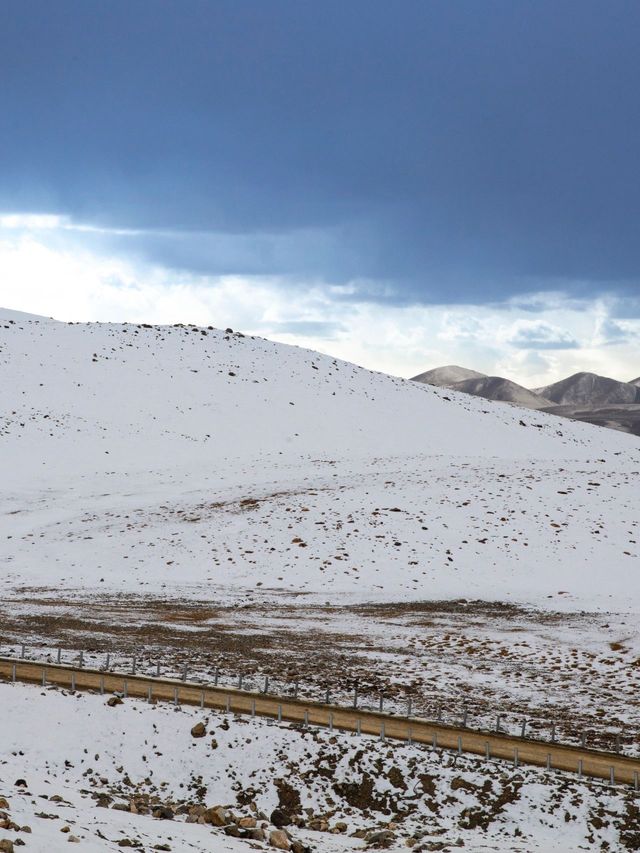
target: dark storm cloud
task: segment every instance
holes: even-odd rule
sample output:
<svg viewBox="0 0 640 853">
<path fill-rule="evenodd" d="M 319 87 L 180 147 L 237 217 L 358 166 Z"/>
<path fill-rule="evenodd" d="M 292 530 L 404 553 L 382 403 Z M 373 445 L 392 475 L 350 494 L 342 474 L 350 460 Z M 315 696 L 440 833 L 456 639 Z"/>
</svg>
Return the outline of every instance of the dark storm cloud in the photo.
<svg viewBox="0 0 640 853">
<path fill-rule="evenodd" d="M 0 6 L 0 204 L 4 210 L 55 211 L 85 222 L 163 232 L 122 238 L 121 248 L 171 266 L 216 274 L 232 272 L 314 277 L 337 283 L 356 277 L 373 282 L 371 297 L 401 301 L 495 301 L 560 278 L 577 297 L 599 292 L 604 282 L 619 281 L 619 295 L 636 293 L 640 269 L 640 98 L 639 4 L 632 2 L 474 2 L 405 0 L 401 3 L 285 0 L 108 2 L 22 0 Z"/>
</svg>

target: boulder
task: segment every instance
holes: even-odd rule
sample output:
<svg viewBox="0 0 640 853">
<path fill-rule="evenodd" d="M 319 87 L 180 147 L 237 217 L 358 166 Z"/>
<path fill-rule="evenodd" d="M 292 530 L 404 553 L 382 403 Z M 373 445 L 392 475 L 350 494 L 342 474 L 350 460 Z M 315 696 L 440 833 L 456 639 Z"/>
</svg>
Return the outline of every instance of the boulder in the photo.
<svg viewBox="0 0 640 853">
<path fill-rule="evenodd" d="M 291 821 L 288 815 L 281 808 L 277 808 L 272 811 L 270 818 L 270 822 L 275 826 L 279 828 L 290 825 Z"/>
<path fill-rule="evenodd" d="M 152 813 L 153 817 L 158 819 L 165 820 L 173 820 L 174 816 L 174 811 L 170 807 L 162 805 L 154 808 Z"/>
<path fill-rule="evenodd" d="M 277 829 L 270 832 L 269 837 L 269 844 L 273 847 L 277 849 L 288 851 L 290 850 L 291 845 L 288 837 L 284 831 L 280 829 Z"/>
<path fill-rule="evenodd" d="M 114 695 L 107 700 L 106 705 L 110 707 L 114 707 L 118 705 L 123 704 L 122 699 L 118 696 Z"/>
<path fill-rule="evenodd" d="M 14 853 L 14 845 L 12 841 L 8 839 L 2 839 L 0 842 L 0 853 Z"/>
<path fill-rule="evenodd" d="M 206 726 L 204 722 L 200 722 L 191 728 L 191 736 L 194 738 L 200 738 L 205 736 L 207 732 L 206 730 Z"/>
<path fill-rule="evenodd" d="M 371 832 L 366 836 L 365 841 L 366 845 L 375 847 L 384 848 L 389 847 L 396 840 L 396 836 L 394 832 L 388 829 L 386 830 L 379 830 Z"/>
<path fill-rule="evenodd" d="M 231 819 L 228 811 L 223 806 L 217 806 L 206 809 L 202 816 L 203 822 L 215 826 L 221 827 L 225 826 L 231 822 Z"/>
<path fill-rule="evenodd" d="M 243 839 L 252 840 L 263 842 L 266 837 L 266 835 L 263 829 L 259 827 L 251 828 L 242 830 L 241 836 Z"/>
</svg>

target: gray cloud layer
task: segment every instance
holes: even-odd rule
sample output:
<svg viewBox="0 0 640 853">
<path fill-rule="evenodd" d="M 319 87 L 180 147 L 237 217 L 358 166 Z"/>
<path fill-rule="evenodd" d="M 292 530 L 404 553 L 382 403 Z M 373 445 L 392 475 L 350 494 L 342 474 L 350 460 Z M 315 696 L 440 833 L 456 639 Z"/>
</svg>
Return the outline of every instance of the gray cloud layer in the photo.
<svg viewBox="0 0 640 853">
<path fill-rule="evenodd" d="M 54 210 L 92 223 L 162 232 L 114 237 L 118 250 L 173 267 L 214 274 L 271 274 L 341 283 L 357 277 L 370 283 L 370 299 L 400 301 L 494 301 L 562 279 L 564 291 L 583 297 L 605 289 L 624 295 L 637 294 L 640 268 L 640 102 L 638 98 L 640 5 L 620 0 L 613 6 L 590 0 L 533 3 L 405 0 L 400 4 L 355 0 L 348 2 L 197 0 L 145 3 L 23 0 L 2 7 L 0 26 L 0 159 L 2 166 L 0 203 L 5 210 Z"/>
</svg>

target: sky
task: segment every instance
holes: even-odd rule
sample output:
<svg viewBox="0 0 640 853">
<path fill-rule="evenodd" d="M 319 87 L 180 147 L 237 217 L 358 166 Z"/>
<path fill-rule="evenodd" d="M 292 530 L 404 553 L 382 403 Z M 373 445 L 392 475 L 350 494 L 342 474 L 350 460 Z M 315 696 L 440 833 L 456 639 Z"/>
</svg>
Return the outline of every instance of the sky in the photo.
<svg viewBox="0 0 640 853">
<path fill-rule="evenodd" d="M 348 0 L 171 0 L 19 0 L 0 0 L 0 306 L 71 320 L 182 322 L 227 326 L 320 350 L 404 377 L 441 364 L 456 363 L 538 387 L 580 369 L 628 380 L 640 375 L 640 53 L 640 5 L 634 0 L 482 0 Z"/>
</svg>

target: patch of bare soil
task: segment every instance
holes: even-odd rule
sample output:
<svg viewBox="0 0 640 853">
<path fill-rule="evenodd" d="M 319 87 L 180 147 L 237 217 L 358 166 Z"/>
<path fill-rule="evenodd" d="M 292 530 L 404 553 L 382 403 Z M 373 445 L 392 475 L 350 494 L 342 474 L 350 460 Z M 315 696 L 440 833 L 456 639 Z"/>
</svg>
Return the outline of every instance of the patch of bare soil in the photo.
<svg viewBox="0 0 640 853">
<path fill-rule="evenodd" d="M 346 607 L 256 603 L 220 606 L 210 601 L 191 602 L 136 596 L 81 596 L 62 600 L 50 591 L 31 590 L 0 607 L 0 645 L 26 643 L 32 647 L 83 650 L 88 654 L 136 657 L 141 668 L 162 660 L 163 672 L 181 672 L 184 666 L 208 681 L 216 669 L 223 678 L 236 679 L 241 676 L 256 687 L 268 676 L 272 690 L 290 691 L 296 681 L 312 697 L 351 702 L 357 683 L 359 704 L 376 709 L 382 699 L 385 709 L 405 714 L 411 701 L 412 713 L 477 728 L 501 728 L 520 735 L 524 723 L 526 734 L 586 743 L 597 748 L 639 748 L 640 711 L 635 700 L 640 682 L 640 669 L 621 643 L 606 646 L 606 655 L 590 651 L 587 643 L 602 616 L 582 613 L 573 615 L 539 612 L 509 604 L 468 600 L 358 605 Z M 570 628 L 571 642 L 557 643 L 557 627 Z"/>
</svg>

